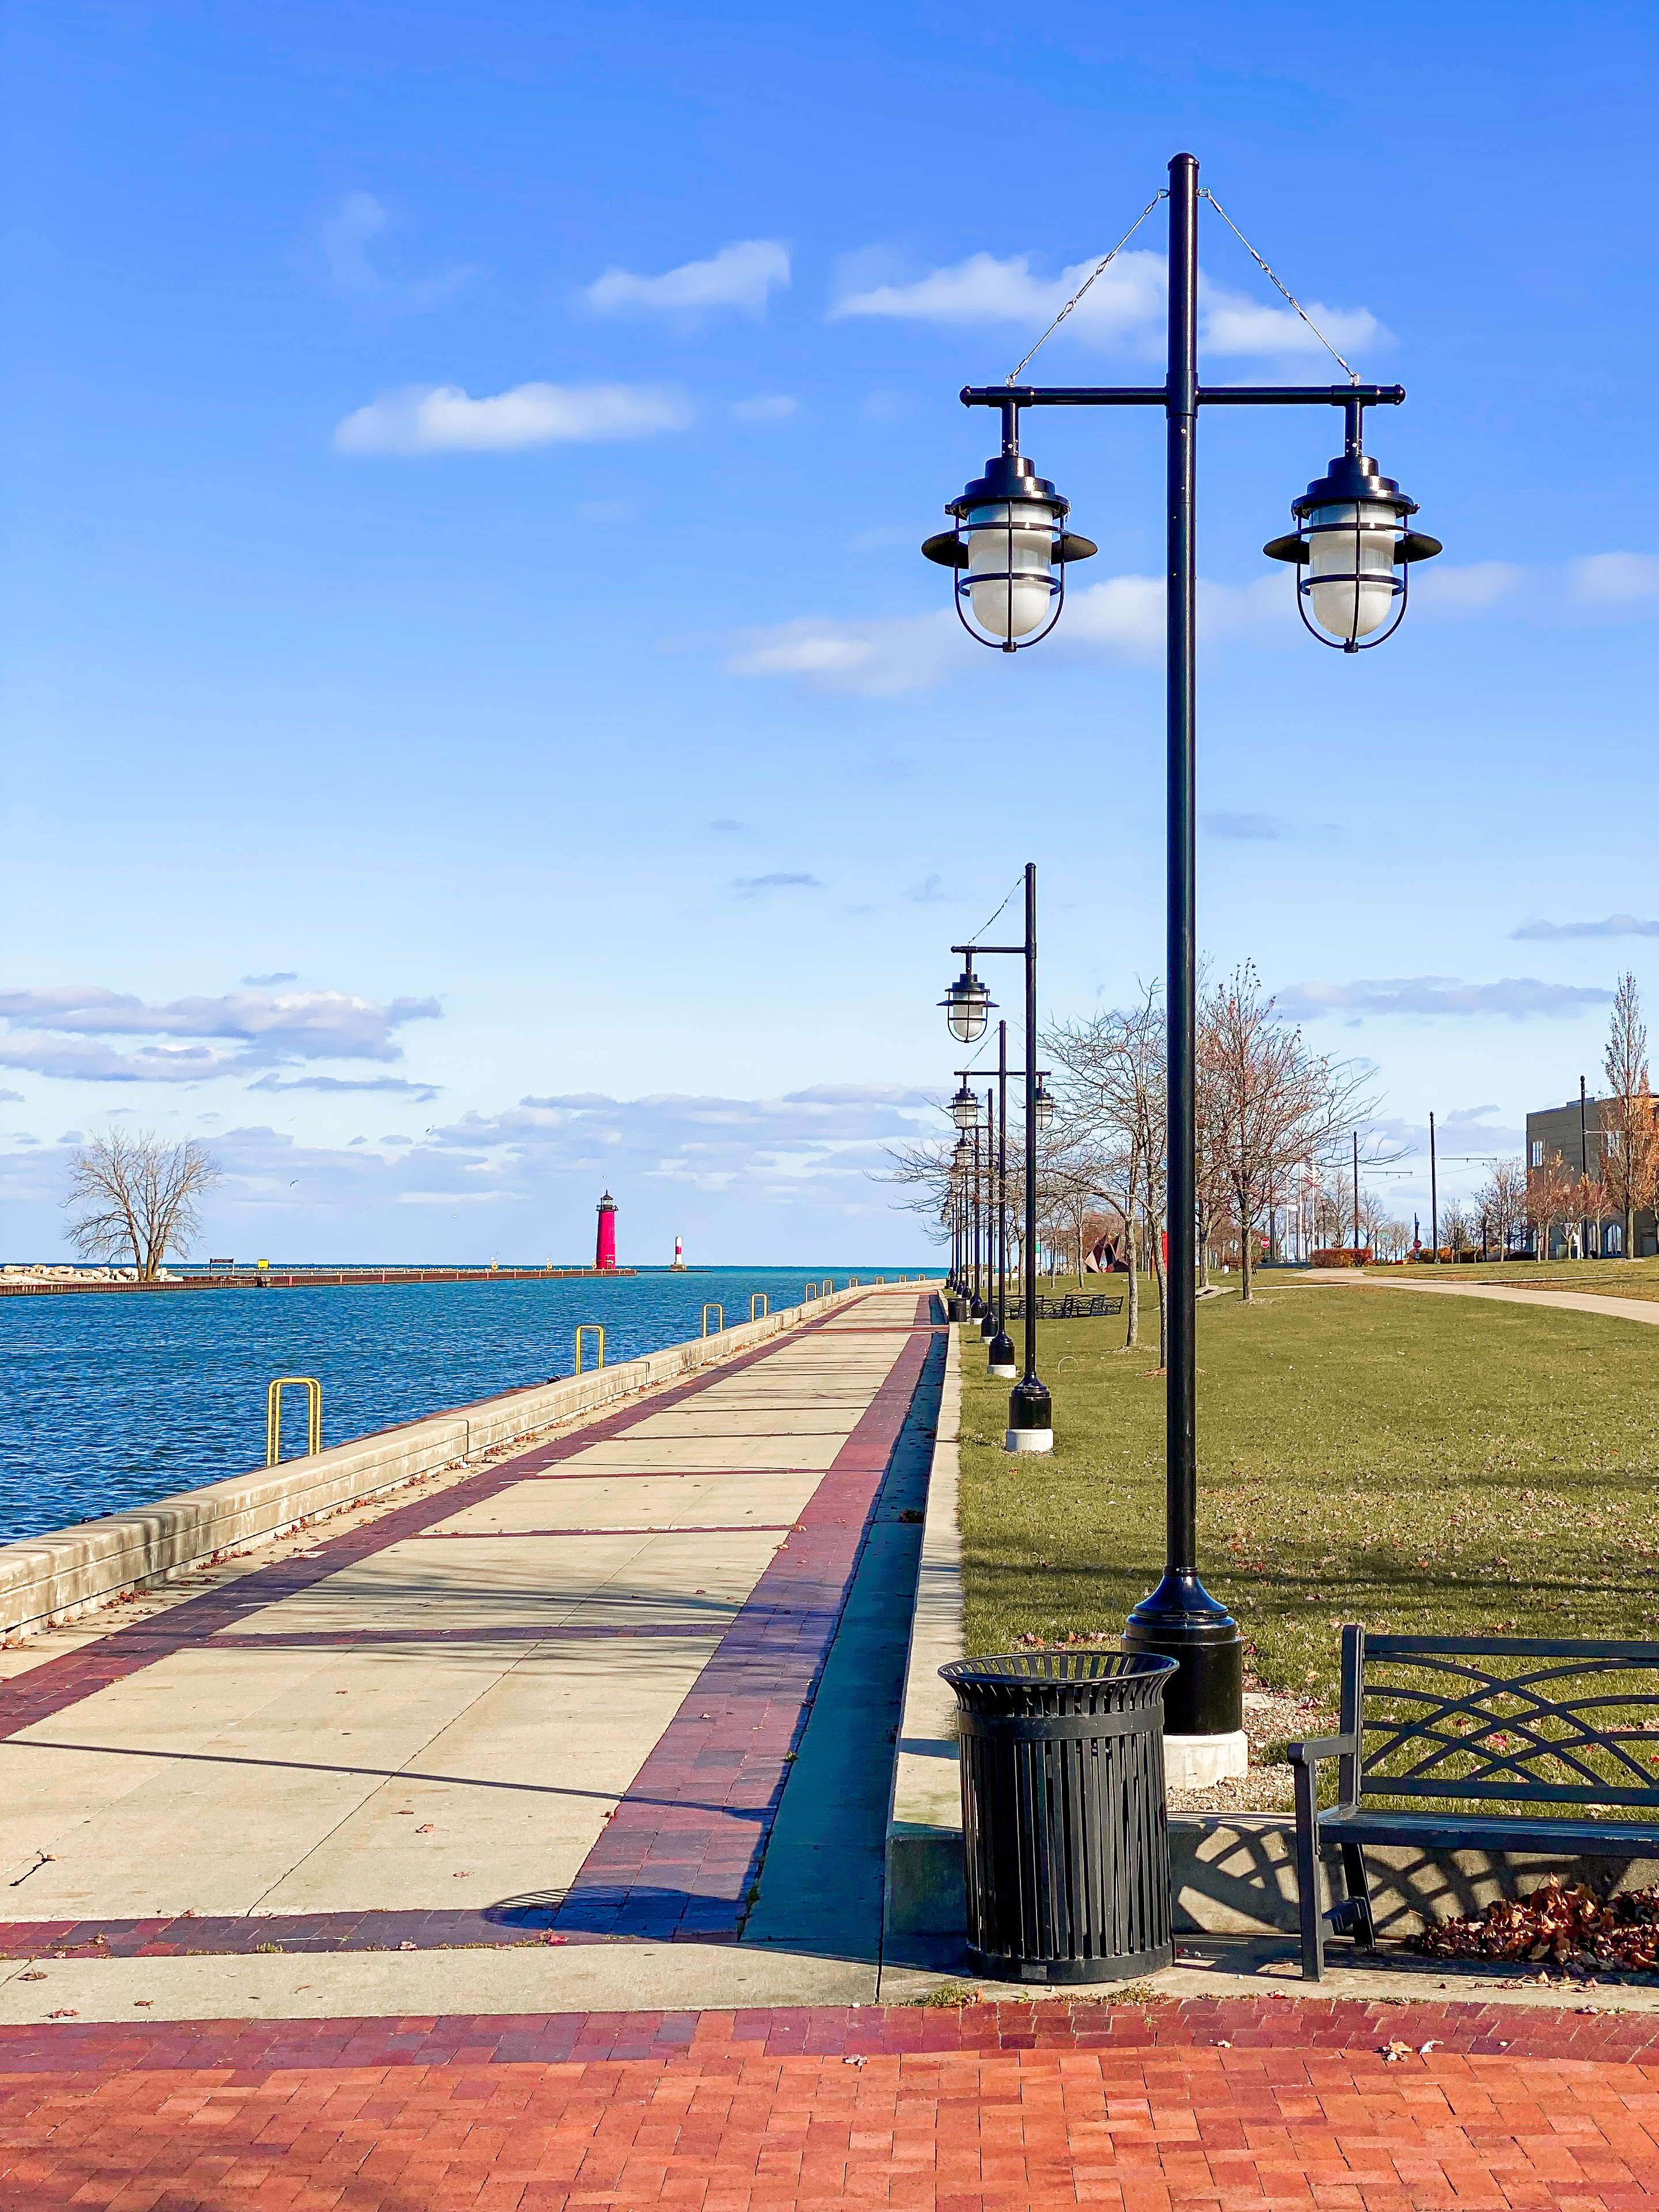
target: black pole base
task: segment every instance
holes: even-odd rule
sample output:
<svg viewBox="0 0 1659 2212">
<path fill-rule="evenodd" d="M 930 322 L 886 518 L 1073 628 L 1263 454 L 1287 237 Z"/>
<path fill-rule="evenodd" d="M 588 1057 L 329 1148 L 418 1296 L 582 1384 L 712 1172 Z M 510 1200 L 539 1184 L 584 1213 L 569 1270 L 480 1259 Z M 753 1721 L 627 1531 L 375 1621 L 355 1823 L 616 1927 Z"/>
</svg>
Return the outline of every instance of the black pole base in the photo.
<svg viewBox="0 0 1659 2212">
<path fill-rule="evenodd" d="M 1000 1329 L 990 1339 L 988 1349 L 988 1366 L 992 1374 L 1004 1370 L 1011 1374 L 1016 1371 L 1016 1354 L 1012 1340 L 1005 1330 Z"/>
<path fill-rule="evenodd" d="M 1243 1729 L 1243 1638 L 1237 1624 L 1221 1604 L 1207 1594 L 1195 1574 L 1167 1572 L 1158 1587 L 1133 1610 L 1122 1635 L 1123 1650 L 1152 1653 L 1175 1659 L 1179 1664 L 1164 1692 L 1164 1732 L 1169 1736 L 1231 1735 Z"/>
<path fill-rule="evenodd" d="M 968 1304 L 969 1316 L 973 1320 L 977 1321 L 982 1318 L 987 1310 L 984 1302 L 975 1291 L 969 1297 Z"/>
<path fill-rule="evenodd" d="M 1034 1376 L 1028 1376 L 1020 1381 L 1010 1395 L 1009 1413 L 1009 1428 L 1015 1430 L 1052 1430 L 1052 1398 L 1047 1388 Z"/>
<path fill-rule="evenodd" d="M 988 1305 L 981 1318 L 981 1337 L 988 1340 L 1000 1334 L 1000 1321 L 994 1309 Z"/>
</svg>

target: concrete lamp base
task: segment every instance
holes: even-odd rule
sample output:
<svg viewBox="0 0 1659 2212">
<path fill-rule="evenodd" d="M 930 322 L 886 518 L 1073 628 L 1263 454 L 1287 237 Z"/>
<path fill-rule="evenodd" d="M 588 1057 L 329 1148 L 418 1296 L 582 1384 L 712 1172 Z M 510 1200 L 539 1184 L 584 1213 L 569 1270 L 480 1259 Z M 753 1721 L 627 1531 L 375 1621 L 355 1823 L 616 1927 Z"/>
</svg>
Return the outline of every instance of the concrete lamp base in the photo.
<svg viewBox="0 0 1659 2212">
<path fill-rule="evenodd" d="M 1014 1364 L 991 1364 L 988 1370 L 990 1376 L 1004 1379 L 1012 1379 L 1018 1375 L 1018 1369 Z"/>
<path fill-rule="evenodd" d="M 1005 1450 L 1015 1453 L 1044 1453 L 1052 1451 L 1054 1443 L 1053 1429 L 1009 1429 L 1005 1431 Z"/>
<path fill-rule="evenodd" d="M 1222 1734 L 1190 1736 L 1166 1735 L 1164 1741 L 1166 1787 L 1189 1789 L 1210 1787 L 1224 1779 L 1243 1778 L 1248 1771 L 1248 1740 L 1243 1729 Z"/>
</svg>

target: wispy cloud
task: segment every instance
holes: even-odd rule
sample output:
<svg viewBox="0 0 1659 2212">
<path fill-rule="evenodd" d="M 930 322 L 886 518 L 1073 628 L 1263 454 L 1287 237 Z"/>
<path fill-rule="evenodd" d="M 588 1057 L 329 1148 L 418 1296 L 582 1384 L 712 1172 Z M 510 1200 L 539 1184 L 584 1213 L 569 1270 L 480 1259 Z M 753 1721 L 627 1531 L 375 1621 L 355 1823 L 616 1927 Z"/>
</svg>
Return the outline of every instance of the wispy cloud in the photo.
<svg viewBox="0 0 1659 2212">
<path fill-rule="evenodd" d="M 1413 571 L 1410 589 L 1411 612 L 1457 617 L 1481 612 L 1512 597 L 1528 575 L 1526 568 L 1498 561 L 1454 565 L 1437 559 Z"/>
<path fill-rule="evenodd" d="M 726 666 L 735 675 L 791 678 L 805 681 L 816 688 L 880 696 L 929 687 L 943 680 L 959 647 L 966 647 L 953 615 L 945 608 L 932 615 L 862 621 L 805 617 L 740 634 Z"/>
<path fill-rule="evenodd" d="M 763 393 L 733 403 L 729 412 L 738 422 L 760 424 L 775 423 L 793 416 L 798 410 L 799 402 L 787 395 Z"/>
<path fill-rule="evenodd" d="M 687 263 L 654 276 L 641 276 L 620 269 L 607 271 L 586 289 L 584 297 L 595 312 L 606 314 L 662 313 L 689 320 L 714 309 L 729 308 L 757 317 L 763 313 L 770 290 L 790 283 L 790 257 L 785 246 L 776 240 L 751 240 L 727 245 L 708 259 Z"/>
<path fill-rule="evenodd" d="M 720 817 L 711 820 L 706 826 L 709 833 L 725 836 L 740 836 L 750 834 L 750 825 L 734 817 Z"/>
<path fill-rule="evenodd" d="M 1539 1016 L 1569 1017 L 1611 1001 L 1612 992 L 1587 987 L 1547 983 L 1534 978 L 1507 978 L 1488 983 L 1465 983 L 1452 978 L 1425 976 L 1417 978 L 1363 980 L 1345 984 L 1310 981 L 1289 986 L 1276 994 L 1279 1011 L 1301 1020 L 1340 1014 L 1353 1018 L 1378 1015 L 1456 1016 L 1499 1014 L 1519 1019 Z"/>
<path fill-rule="evenodd" d="M 264 975 L 246 975 L 240 980 L 244 985 L 254 988 L 267 988 L 283 985 L 298 980 L 298 971 L 273 971 Z"/>
<path fill-rule="evenodd" d="M 23 1103 L 24 1094 L 8 1089 L 0 1089 L 0 1103 Z"/>
<path fill-rule="evenodd" d="M 382 202 L 367 191 L 355 191 L 343 195 L 321 225 L 319 241 L 331 288 L 343 298 L 416 311 L 430 309 L 448 302 L 479 272 L 471 267 L 459 266 L 418 278 L 403 278 L 384 272 L 369 254 L 370 243 L 391 229 L 392 217 Z"/>
<path fill-rule="evenodd" d="M 248 990 L 155 1003 L 94 985 L 0 990 L 0 1013 L 9 1026 L 0 1036 L 0 1064 L 67 1079 L 134 1082 L 189 1082 L 299 1060 L 360 1059 L 386 1061 L 403 1057 L 391 1032 L 411 1021 L 441 1018 L 436 999 L 399 998 L 385 1006 L 343 993 L 314 992 L 279 994 Z M 134 1051 L 120 1052 L 107 1040 L 136 1036 L 150 1040 Z"/>
<path fill-rule="evenodd" d="M 610 384 L 572 387 L 531 381 L 496 395 L 474 399 L 458 386 L 411 386 L 383 395 L 343 419 L 333 434 L 336 450 L 351 455 L 418 455 L 445 452 L 508 452 L 557 442 L 605 442 L 635 439 L 689 427 L 694 413 L 685 396 L 670 387 Z"/>
<path fill-rule="evenodd" d="M 1659 556 L 1648 554 L 1611 552 L 1582 557 L 1571 563 L 1569 572 L 1572 595 L 1580 604 L 1599 605 L 1618 605 L 1659 599 Z"/>
<path fill-rule="evenodd" d="M 926 903 L 937 902 L 942 895 L 942 877 L 937 873 L 931 873 L 907 895 L 913 902 Z"/>
<path fill-rule="evenodd" d="M 1614 914 L 1603 920 L 1554 923 L 1540 918 L 1531 919 L 1510 933 L 1511 939 L 1540 940 L 1659 936 L 1659 921 L 1641 919 L 1627 914 Z"/>
<path fill-rule="evenodd" d="M 767 890 L 787 889 L 823 888 L 819 879 L 807 872 L 775 872 L 757 876 L 739 878 L 733 880 L 732 888 L 744 896 L 752 896 Z"/>
<path fill-rule="evenodd" d="M 311 1091 L 325 1093 L 369 1092 L 396 1094 L 422 1103 L 439 1097 L 441 1088 L 393 1076 L 357 1079 L 315 1075 L 285 1079 L 272 1073 L 246 1086 L 250 1091 L 263 1092 Z"/>
<path fill-rule="evenodd" d="M 982 252 L 910 281 L 846 286 L 830 307 L 830 318 L 860 317 L 918 320 L 952 328 L 1003 323 L 1038 333 L 1090 274 L 1094 260 L 1080 262 L 1049 278 L 1033 274 L 1029 255 L 1000 258 Z M 1064 336 L 1103 346 L 1123 345 L 1146 351 L 1160 343 L 1165 319 L 1165 264 L 1156 252 L 1125 251 L 1094 282 L 1066 321 Z M 1200 288 L 1203 342 L 1209 351 L 1226 355 L 1274 356 L 1322 354 L 1320 340 L 1293 312 L 1225 289 L 1205 279 Z M 1314 302 L 1308 312 L 1336 346 L 1348 351 L 1384 334 L 1370 311 L 1334 309 Z"/>
</svg>

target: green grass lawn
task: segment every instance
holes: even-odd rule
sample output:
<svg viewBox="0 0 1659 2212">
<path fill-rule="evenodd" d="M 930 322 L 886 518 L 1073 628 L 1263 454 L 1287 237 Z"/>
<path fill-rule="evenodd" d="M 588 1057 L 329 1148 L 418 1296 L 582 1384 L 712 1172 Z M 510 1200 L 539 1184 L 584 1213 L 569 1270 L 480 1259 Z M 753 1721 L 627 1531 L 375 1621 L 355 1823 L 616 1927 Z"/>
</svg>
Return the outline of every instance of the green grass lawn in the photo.
<svg viewBox="0 0 1659 2212">
<path fill-rule="evenodd" d="M 1252 1308 L 1227 1295 L 1199 1307 L 1200 1543 L 1203 1578 L 1240 1618 L 1254 1674 L 1279 1689 L 1333 1695 L 1340 1622 L 1405 1631 L 1659 1638 L 1658 1332 L 1640 1324 L 1577 1313 L 1376 1291 L 1276 1285 L 1269 1276 Z M 1125 1353 L 1120 1319 L 1041 1325 L 1039 1371 L 1054 1394 L 1056 1448 L 1052 1458 L 1014 1457 L 1000 1450 L 1008 1385 L 988 1379 L 979 1343 L 965 1339 L 962 1506 L 968 1650 L 1007 1650 L 1020 1634 L 1115 1632 L 1162 1569 L 1164 1382 L 1156 1372 L 1156 1306 L 1150 1283 L 1142 1295 L 1143 1346 Z"/>
<path fill-rule="evenodd" d="M 1452 1281 L 1486 1281 L 1522 1287 L 1556 1288 L 1626 1297 L 1659 1299 L 1659 1259 L 1627 1261 L 1610 1260 L 1571 1261 L 1443 1263 L 1438 1268 L 1416 1262 L 1385 1271 L 1390 1274 Z"/>
</svg>

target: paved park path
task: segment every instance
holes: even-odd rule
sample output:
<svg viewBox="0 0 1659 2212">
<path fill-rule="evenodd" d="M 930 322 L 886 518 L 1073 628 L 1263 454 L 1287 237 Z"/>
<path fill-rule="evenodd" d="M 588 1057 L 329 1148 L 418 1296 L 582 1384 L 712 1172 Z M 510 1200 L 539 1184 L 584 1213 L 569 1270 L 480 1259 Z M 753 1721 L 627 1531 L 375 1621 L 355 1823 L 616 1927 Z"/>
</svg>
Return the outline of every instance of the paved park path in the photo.
<svg viewBox="0 0 1659 2212">
<path fill-rule="evenodd" d="M 0 2212 L 76 2204 L 125 2212 L 448 2212 L 679 2206 L 712 2212 L 850 2204 L 988 2212 L 1090 2201 L 1133 2211 L 1659 2212 L 1659 2014 L 1565 2011 L 1543 1990 L 1470 2003 L 1194 1992 L 1206 1969 L 1176 1967 L 1157 1998 L 918 2008 L 872 2001 L 934 1989 L 939 1975 L 881 1960 L 881 1858 L 928 1457 L 946 1346 L 932 1298 L 895 1288 L 570 1432 L 215 1574 L 112 1631 L 105 1619 L 44 1636 L 0 1663 Z"/>
<path fill-rule="evenodd" d="M 1659 1327 L 1659 1301 L 1627 1298 L 1594 1293 L 1528 1288 L 1487 1283 L 1448 1282 L 1389 1275 L 1370 1275 L 1366 1270 L 1330 1268 L 1273 1274 L 1274 1288 L 1288 1283 L 1298 1287 L 1352 1287 L 1475 1298 L 1597 1314 Z"/>
<path fill-rule="evenodd" d="M 201 1592 L 115 1632 L 9 1655 L 0 1704 L 0 2021 L 40 2019 L 64 1987 L 58 1960 L 43 1988 L 20 1977 L 30 1954 L 185 1967 L 176 1992 L 107 1984 L 106 2003 L 243 2008 L 255 1960 L 300 2009 L 349 2008 L 365 1984 L 337 1978 L 325 2005 L 294 1954 L 353 1954 L 384 1978 L 387 1957 L 437 1954 L 459 1969 L 470 1945 L 510 1951 L 545 1993 L 553 1961 L 533 1945 L 767 1943 L 860 1961 L 873 1996 L 886 1810 L 932 1426 L 945 1346 L 932 1297 L 912 1288 L 875 1292 L 720 1368 Z M 446 1977 L 413 1975 L 403 2001 L 429 2006 Z"/>
</svg>

